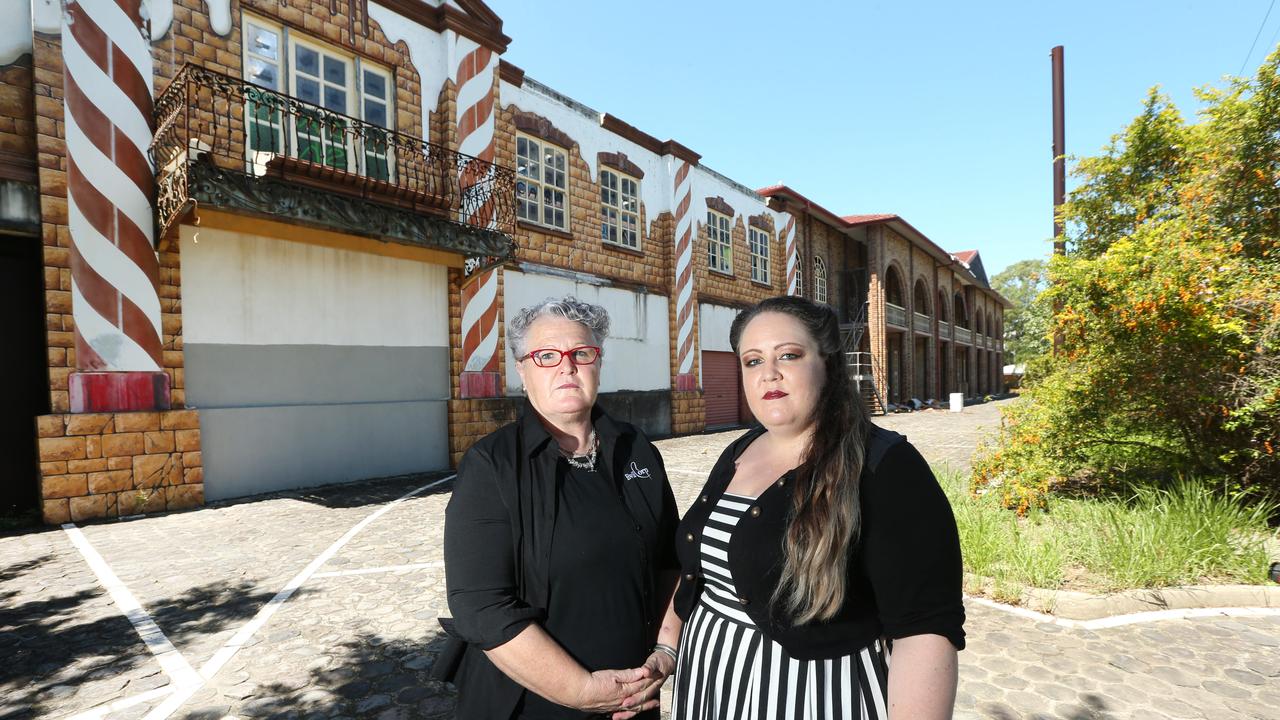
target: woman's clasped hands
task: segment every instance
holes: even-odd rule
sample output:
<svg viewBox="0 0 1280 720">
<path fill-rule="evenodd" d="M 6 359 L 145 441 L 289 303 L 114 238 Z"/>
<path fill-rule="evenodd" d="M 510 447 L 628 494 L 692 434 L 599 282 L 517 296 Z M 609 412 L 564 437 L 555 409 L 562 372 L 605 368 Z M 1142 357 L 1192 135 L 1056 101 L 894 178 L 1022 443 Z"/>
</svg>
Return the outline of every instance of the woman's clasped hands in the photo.
<svg viewBox="0 0 1280 720">
<path fill-rule="evenodd" d="M 618 670 L 603 670 L 590 673 L 583 685 L 575 707 L 582 710 L 611 715 L 612 720 L 627 720 L 642 712 L 659 707 L 659 691 L 666 680 L 675 670 L 675 661 L 663 652 L 654 651 L 643 665 L 637 668 Z"/>
</svg>

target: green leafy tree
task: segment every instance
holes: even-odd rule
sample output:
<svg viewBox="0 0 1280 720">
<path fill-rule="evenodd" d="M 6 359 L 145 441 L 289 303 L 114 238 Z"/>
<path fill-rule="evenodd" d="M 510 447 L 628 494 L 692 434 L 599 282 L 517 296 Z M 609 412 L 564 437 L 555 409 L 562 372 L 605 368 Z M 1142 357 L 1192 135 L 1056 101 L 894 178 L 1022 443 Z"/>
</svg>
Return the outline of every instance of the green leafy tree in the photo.
<svg viewBox="0 0 1280 720">
<path fill-rule="evenodd" d="M 1012 303 L 1013 307 L 1005 311 L 1004 319 L 1004 335 L 1006 356 L 1011 363 L 1024 363 L 1047 352 L 1050 346 L 1048 334 L 1050 318 L 1043 303 L 1036 303 L 1037 299 L 1047 286 L 1047 274 L 1046 261 L 1042 259 L 1025 259 L 1010 265 L 992 278 L 992 287 Z"/>
<path fill-rule="evenodd" d="M 999 492 L 1006 505 L 1026 511 L 1063 483 L 1101 485 L 1120 483 L 1169 484 L 1186 475 L 1219 479 L 1226 490 L 1280 492 L 1280 262 L 1280 53 L 1275 52 L 1252 79 L 1233 80 L 1228 89 L 1200 91 L 1205 107 L 1196 123 L 1186 124 L 1167 99 L 1152 91 L 1142 114 L 1097 157 L 1079 161 L 1074 171 L 1081 181 L 1062 212 L 1069 229 L 1069 253 L 1050 259 L 1047 288 L 1034 303 L 1051 318 L 1049 332 L 1063 339 L 1058 351 L 1035 360 L 1026 399 L 1007 410 L 998 439 L 981 450 L 975 463 L 974 490 Z"/>
</svg>

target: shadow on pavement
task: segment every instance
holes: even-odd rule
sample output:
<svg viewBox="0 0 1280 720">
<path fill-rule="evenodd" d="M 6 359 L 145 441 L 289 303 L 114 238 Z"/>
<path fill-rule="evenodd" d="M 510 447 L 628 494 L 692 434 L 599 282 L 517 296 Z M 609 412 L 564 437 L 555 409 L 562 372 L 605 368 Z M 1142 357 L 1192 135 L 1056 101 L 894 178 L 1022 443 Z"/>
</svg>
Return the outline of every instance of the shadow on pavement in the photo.
<svg viewBox="0 0 1280 720">
<path fill-rule="evenodd" d="M 15 604 L 16 591 L 7 589 L 0 592 L 0 720 L 45 716 L 81 710 L 122 695 L 141 692 L 168 684 L 168 680 L 131 625 L 101 588 L 96 587 Z M 149 605 L 157 623 L 181 651 L 183 642 L 199 634 L 211 634 L 248 620 L 275 594 L 275 590 L 258 590 L 249 584 L 210 583 Z M 0 569 L 0 583 L 17 579 L 23 574 L 55 559 L 50 554 Z M 78 702 L 72 696 L 88 687 L 89 696 Z"/>
<path fill-rule="evenodd" d="M 1044 712 L 1036 712 L 1026 715 L 1017 712 L 1013 712 L 1003 707 L 989 707 L 984 710 L 984 716 L 996 720 L 1021 720 L 1026 717 L 1035 720 L 1109 720 L 1116 717 L 1108 713 L 1108 707 L 1103 697 L 1093 693 L 1083 693 L 1080 697 L 1080 702 L 1070 706 L 1055 714 Z"/>
<path fill-rule="evenodd" d="M 236 716 L 279 720 L 328 717 L 441 719 L 453 717 L 455 691 L 452 685 L 427 679 L 435 657 L 444 645 L 444 636 L 438 633 L 419 641 L 400 640 L 388 641 L 376 634 L 364 633 L 329 650 L 333 661 L 324 667 L 310 671 L 306 683 L 259 683 L 251 699 L 233 710 Z M 184 716 L 193 720 L 218 720 L 233 712 L 231 704 L 220 701 L 212 705 L 191 707 Z"/>
</svg>

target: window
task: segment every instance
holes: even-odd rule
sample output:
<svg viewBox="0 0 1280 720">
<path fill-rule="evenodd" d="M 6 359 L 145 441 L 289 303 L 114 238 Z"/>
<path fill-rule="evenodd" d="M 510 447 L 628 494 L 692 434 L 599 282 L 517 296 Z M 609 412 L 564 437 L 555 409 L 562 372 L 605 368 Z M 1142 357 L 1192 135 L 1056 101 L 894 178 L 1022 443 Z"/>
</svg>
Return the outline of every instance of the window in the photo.
<svg viewBox="0 0 1280 720">
<path fill-rule="evenodd" d="M 518 218 L 558 229 L 567 229 L 566 195 L 567 179 L 567 154 L 565 150 L 534 137 L 517 134 L 517 193 Z"/>
<path fill-rule="evenodd" d="M 244 58 L 246 79 L 257 87 L 294 97 L 307 105 L 294 106 L 278 95 L 249 88 L 246 92 L 246 129 L 249 158 L 258 174 L 265 171 L 265 163 L 273 156 L 282 154 L 383 180 L 390 180 L 392 162 L 389 147 L 389 134 L 380 129 L 390 129 L 392 87 L 390 71 L 359 58 L 331 48 L 282 27 L 246 16 L 244 20 Z M 368 126 L 354 126 L 349 120 L 353 117 L 365 121 Z"/>
<path fill-rule="evenodd" d="M 803 256 L 797 249 L 796 258 L 795 295 L 802 297 L 804 296 L 804 267 Z"/>
<path fill-rule="evenodd" d="M 896 268 L 890 266 L 887 270 L 885 276 L 885 302 L 900 307 L 905 307 L 901 280 Z"/>
<path fill-rule="evenodd" d="M 707 211 L 708 254 L 708 267 L 712 270 L 732 274 L 732 253 L 729 217 L 713 211 Z"/>
<path fill-rule="evenodd" d="M 827 303 L 827 272 L 824 260 L 815 256 L 814 261 L 814 301 L 821 303 Z"/>
<path fill-rule="evenodd" d="M 601 235 L 604 242 L 620 245 L 632 249 L 639 249 L 639 222 L 638 181 L 629 176 L 609 170 L 601 169 L 600 174 L 601 198 Z"/>
<path fill-rule="evenodd" d="M 770 236 L 765 232 L 754 227 L 748 227 L 748 238 L 751 266 L 751 280 L 758 282 L 768 284 L 770 280 L 770 251 L 769 246 Z"/>
</svg>

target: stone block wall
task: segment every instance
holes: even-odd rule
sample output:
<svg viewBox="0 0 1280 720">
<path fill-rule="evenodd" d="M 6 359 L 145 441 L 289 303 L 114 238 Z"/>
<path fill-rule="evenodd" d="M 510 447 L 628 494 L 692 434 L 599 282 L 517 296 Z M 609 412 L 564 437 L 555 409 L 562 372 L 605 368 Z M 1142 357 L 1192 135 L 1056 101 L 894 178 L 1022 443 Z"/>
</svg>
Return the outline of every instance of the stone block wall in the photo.
<svg viewBox="0 0 1280 720">
<path fill-rule="evenodd" d="M 193 409 L 155 412 L 45 415 L 37 419 L 38 449 L 42 475 L 40 484 L 44 522 L 54 524 L 190 508 L 203 504 L 203 474 L 198 413 Z"/>
</svg>

